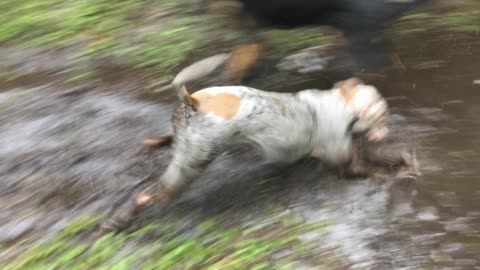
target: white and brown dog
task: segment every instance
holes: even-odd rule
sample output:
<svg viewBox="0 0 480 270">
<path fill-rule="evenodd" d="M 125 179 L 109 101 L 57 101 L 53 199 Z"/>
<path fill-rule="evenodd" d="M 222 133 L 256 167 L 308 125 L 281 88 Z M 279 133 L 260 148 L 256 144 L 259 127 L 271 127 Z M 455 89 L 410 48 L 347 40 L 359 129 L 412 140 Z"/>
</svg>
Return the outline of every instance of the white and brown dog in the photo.
<svg viewBox="0 0 480 270">
<path fill-rule="evenodd" d="M 383 140 L 389 132 L 384 122 L 388 112 L 387 104 L 375 87 L 363 84 L 360 80 L 353 78 L 336 84 L 332 90 L 304 90 L 297 93 L 274 93 L 243 86 L 210 87 L 190 95 L 183 84 L 177 88 L 181 103 L 177 107 L 172 119 L 175 134 L 158 139 L 148 139 L 143 142 L 147 145 L 163 145 L 172 142 L 173 148 L 172 160 L 156 185 L 136 196 L 122 209 L 101 225 L 101 230 L 105 232 L 125 227 L 136 213 L 144 207 L 156 201 L 170 201 L 201 175 L 210 163 L 230 145 L 245 142 L 252 142 L 262 148 L 265 155 L 265 159 L 273 163 L 290 164 L 306 157 L 315 157 L 330 165 L 347 166 L 353 163 L 354 155 L 353 134 L 363 133 L 369 141 Z"/>
</svg>

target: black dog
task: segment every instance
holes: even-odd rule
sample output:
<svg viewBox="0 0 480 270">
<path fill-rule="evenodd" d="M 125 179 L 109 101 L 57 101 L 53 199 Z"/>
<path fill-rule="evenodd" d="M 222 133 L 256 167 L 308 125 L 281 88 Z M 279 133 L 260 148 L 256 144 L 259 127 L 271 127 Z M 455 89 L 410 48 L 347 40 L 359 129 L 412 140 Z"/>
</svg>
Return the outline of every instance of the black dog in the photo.
<svg viewBox="0 0 480 270">
<path fill-rule="evenodd" d="M 386 63 L 386 47 L 382 37 L 382 31 L 394 20 L 398 18 L 404 13 L 430 0 L 239 0 L 243 5 L 244 10 L 255 19 L 258 27 L 271 27 L 287 29 L 308 26 L 330 26 L 342 31 L 349 42 L 349 48 L 357 69 L 375 69 L 382 66 Z"/>
</svg>

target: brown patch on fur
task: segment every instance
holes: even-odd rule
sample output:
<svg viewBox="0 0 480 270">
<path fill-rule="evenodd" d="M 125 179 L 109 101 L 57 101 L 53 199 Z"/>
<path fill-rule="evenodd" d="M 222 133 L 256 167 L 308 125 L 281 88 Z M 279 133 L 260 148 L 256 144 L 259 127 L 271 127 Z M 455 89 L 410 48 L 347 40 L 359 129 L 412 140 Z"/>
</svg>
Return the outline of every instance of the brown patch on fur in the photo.
<svg viewBox="0 0 480 270">
<path fill-rule="evenodd" d="M 250 44 L 246 45 L 243 45 L 236 48 L 233 51 L 225 69 L 225 76 L 230 84 L 235 83 L 239 83 L 257 62 L 262 50 L 261 44 Z"/>
<path fill-rule="evenodd" d="M 348 103 L 349 103 L 354 96 L 356 91 L 355 90 L 356 86 L 363 84 L 363 83 L 364 82 L 357 78 L 351 78 L 346 80 L 338 82 L 333 87 L 339 89 L 340 94 L 347 104 Z"/>
<path fill-rule="evenodd" d="M 219 93 L 214 95 L 201 91 L 193 94 L 192 97 L 196 105 L 196 108 L 201 112 L 205 114 L 212 113 L 219 117 L 229 120 L 233 118 L 237 113 L 239 109 L 240 103 L 240 99 L 237 95 L 229 93 Z"/>
</svg>

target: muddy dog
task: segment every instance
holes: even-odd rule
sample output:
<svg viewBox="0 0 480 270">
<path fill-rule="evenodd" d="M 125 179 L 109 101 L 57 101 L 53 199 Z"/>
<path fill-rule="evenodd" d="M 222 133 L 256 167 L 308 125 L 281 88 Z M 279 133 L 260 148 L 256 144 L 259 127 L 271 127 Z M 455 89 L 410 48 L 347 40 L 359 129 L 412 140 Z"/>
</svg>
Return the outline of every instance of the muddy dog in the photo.
<svg viewBox="0 0 480 270">
<path fill-rule="evenodd" d="M 268 162 L 278 164 L 287 165 L 307 157 L 312 157 L 320 160 L 329 165 L 348 168 L 353 174 L 366 173 L 358 166 L 353 139 L 356 134 L 360 134 L 370 141 L 383 140 L 389 131 L 384 122 L 389 112 L 387 104 L 375 87 L 363 83 L 357 79 L 353 78 L 338 83 L 330 90 L 309 89 L 294 93 L 284 93 L 268 92 L 244 86 L 211 87 L 190 94 L 184 84 L 177 85 L 178 94 L 180 101 L 172 117 L 174 134 L 157 139 L 148 139 L 144 143 L 148 145 L 166 145 L 171 143 L 173 147 L 173 157 L 166 170 L 155 185 L 135 196 L 112 216 L 100 225 L 101 234 L 111 231 L 125 228 L 139 211 L 155 202 L 170 202 L 184 191 L 195 179 L 199 177 L 213 160 L 231 145 L 245 142 L 254 143 L 262 149 Z"/>
</svg>

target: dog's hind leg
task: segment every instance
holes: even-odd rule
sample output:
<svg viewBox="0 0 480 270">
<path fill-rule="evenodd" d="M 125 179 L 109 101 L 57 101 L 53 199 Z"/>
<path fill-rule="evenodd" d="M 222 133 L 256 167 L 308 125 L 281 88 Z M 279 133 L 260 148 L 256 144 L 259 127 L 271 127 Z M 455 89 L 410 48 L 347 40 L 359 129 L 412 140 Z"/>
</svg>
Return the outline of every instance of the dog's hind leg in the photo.
<svg viewBox="0 0 480 270">
<path fill-rule="evenodd" d="M 223 149 L 223 145 L 218 143 L 221 140 L 216 140 L 200 137 L 200 139 L 181 139 L 175 141 L 173 158 L 166 170 L 161 176 L 158 182 L 133 197 L 112 216 L 100 224 L 99 233 L 102 235 L 111 231 L 120 230 L 126 228 L 138 213 L 139 213 L 148 206 L 158 202 L 166 204 L 170 202 L 180 195 L 193 181 L 203 173 L 208 166 Z"/>
<path fill-rule="evenodd" d="M 144 139 L 142 142 L 143 145 L 153 150 L 154 149 L 158 149 L 162 147 L 171 145 L 173 141 L 173 135 L 166 135 L 164 136 L 156 137 L 152 137 Z"/>
</svg>

